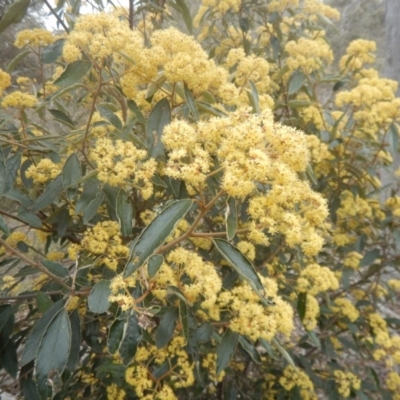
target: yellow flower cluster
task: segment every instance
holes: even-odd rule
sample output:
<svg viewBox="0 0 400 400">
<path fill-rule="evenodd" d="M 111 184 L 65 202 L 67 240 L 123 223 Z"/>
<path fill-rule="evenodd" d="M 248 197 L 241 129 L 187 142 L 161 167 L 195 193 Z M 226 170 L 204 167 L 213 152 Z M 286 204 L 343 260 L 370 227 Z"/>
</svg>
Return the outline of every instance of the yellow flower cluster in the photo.
<svg viewBox="0 0 400 400">
<path fill-rule="evenodd" d="M 352 322 L 356 321 L 359 317 L 359 312 L 356 308 L 351 301 L 345 298 L 337 298 L 334 302 L 334 306 L 331 307 L 334 312 L 342 314 L 340 315 L 344 317 L 345 317 Z"/>
<path fill-rule="evenodd" d="M 267 6 L 268 11 L 271 13 L 278 12 L 278 13 L 282 13 L 289 8 L 293 8 L 298 6 L 299 4 L 299 0 L 271 0 Z"/>
<path fill-rule="evenodd" d="M 349 397 L 353 388 L 356 392 L 360 389 L 361 385 L 361 380 L 357 376 L 350 372 L 345 372 L 337 369 L 334 373 L 335 380 L 338 386 L 338 390 L 339 394 L 345 398 Z"/>
<path fill-rule="evenodd" d="M 42 184 L 54 179 L 61 173 L 61 165 L 53 163 L 50 159 L 41 159 L 35 166 L 34 164 L 29 167 L 26 172 L 26 177 L 33 179 L 35 183 L 40 183 Z"/>
<path fill-rule="evenodd" d="M 30 30 L 23 30 L 19 32 L 16 38 L 14 45 L 18 48 L 22 48 L 28 45 L 36 47 L 42 46 L 46 46 L 54 42 L 55 38 L 51 32 L 43 29 L 32 29 Z"/>
<path fill-rule="evenodd" d="M 129 248 L 122 244 L 118 223 L 113 221 L 106 221 L 98 223 L 92 228 L 85 232 L 84 236 L 80 244 L 69 244 L 68 253 L 71 260 L 76 260 L 80 252 L 85 251 L 96 257 L 96 264 L 99 265 L 104 264 L 112 270 L 116 270 L 119 262 L 126 259 L 129 254 Z"/>
<path fill-rule="evenodd" d="M 98 179 L 113 186 L 118 186 L 124 188 L 129 188 L 136 187 L 141 193 L 144 199 L 148 199 L 153 193 L 153 185 L 151 180 L 156 170 L 156 162 L 153 158 L 147 161 L 143 161 L 147 156 L 147 151 L 138 149 L 133 143 L 119 140 L 113 141 L 107 138 L 98 139 L 94 148 L 90 154 L 91 159 L 96 163 L 98 171 Z"/>
<path fill-rule="evenodd" d="M 390 372 L 389 372 L 387 377 L 386 380 L 386 384 L 389 390 L 395 393 L 393 399 L 395 400 L 399 400 L 400 398 L 400 374 L 396 372 L 392 371 Z"/>
<path fill-rule="evenodd" d="M 271 341 L 278 332 L 288 337 L 293 329 L 293 311 L 290 305 L 277 295 L 278 289 L 277 283 L 273 280 L 269 278 L 260 277 L 266 292 L 265 296 L 271 299 L 271 306 L 266 308 L 261 302 L 259 297 L 246 281 L 242 282 L 229 291 L 225 291 L 221 293 L 218 300 L 221 310 L 230 310 L 232 314 L 230 321 L 230 329 L 248 337 L 255 342 L 260 338 Z"/>
<path fill-rule="evenodd" d="M 135 388 L 136 393 L 140 398 L 149 400 L 158 399 L 176 399 L 171 388 L 164 383 L 163 389 L 157 392 L 153 389 L 155 379 L 151 379 L 151 373 L 148 367 L 150 362 L 154 360 L 156 365 L 160 365 L 168 360 L 171 368 L 169 377 L 174 388 L 183 388 L 192 386 L 195 381 L 193 369 L 194 365 L 190 363 L 188 354 L 185 349 L 186 343 L 185 339 L 180 336 L 175 336 L 171 341 L 167 347 L 157 350 L 156 346 L 142 342 L 135 355 L 135 364 L 127 369 L 125 375 L 126 382 Z M 152 391 L 152 393 L 144 393 Z"/>
<path fill-rule="evenodd" d="M 202 5 L 206 7 L 210 7 L 220 12 L 221 13 L 225 13 L 229 10 L 232 9 L 236 14 L 239 10 L 241 5 L 241 1 L 239 0 L 203 0 Z"/>
<path fill-rule="evenodd" d="M 352 251 L 347 254 L 343 263 L 345 265 L 344 266 L 357 270 L 359 267 L 360 262 L 363 257 L 361 254 L 355 251 Z"/>
<path fill-rule="evenodd" d="M 301 399 L 305 400 L 317 400 L 317 397 L 314 391 L 314 386 L 308 375 L 304 372 L 290 365 L 285 368 L 283 372 L 283 376 L 279 379 L 279 383 L 288 391 L 291 391 L 294 387 L 298 387 L 300 390 Z"/>
<path fill-rule="evenodd" d="M 356 71 L 361 69 L 366 64 L 373 64 L 375 60 L 376 42 L 361 39 L 357 39 L 359 40 L 352 41 L 347 48 L 346 53 L 341 59 L 339 64 L 342 71 L 348 70 L 351 71 Z"/>
<path fill-rule="evenodd" d="M 307 18 L 308 20 L 315 21 L 318 15 L 321 15 L 332 20 L 340 20 L 340 12 L 336 9 L 329 6 L 325 4 L 320 0 L 304 0 L 302 3 L 302 11 L 299 16 L 302 18 Z"/>
<path fill-rule="evenodd" d="M 70 34 L 63 48 L 63 56 L 65 61 L 69 63 L 75 61 L 81 57 L 81 52 L 84 51 L 89 54 L 92 58 L 101 62 L 105 57 L 112 56 L 116 56 L 120 52 L 125 53 L 126 49 L 133 46 L 138 46 L 138 51 L 144 48 L 142 36 L 138 31 L 131 31 L 128 25 L 116 16 L 111 14 L 100 13 L 98 14 L 86 14 L 77 19 L 73 30 Z"/>
<path fill-rule="evenodd" d="M 398 279 L 389 279 L 388 282 L 387 281 L 389 287 L 396 292 L 400 293 L 400 280 Z"/>
<path fill-rule="evenodd" d="M 123 389 L 119 388 L 116 384 L 112 384 L 109 386 L 107 386 L 107 399 L 110 400 L 125 400 L 126 398 L 126 393 Z"/>
<path fill-rule="evenodd" d="M 166 296 L 168 287 L 172 285 L 179 287 L 189 302 L 193 303 L 200 301 L 201 310 L 199 310 L 200 315 L 207 315 L 213 319 L 219 320 L 219 309 L 217 305 L 217 296 L 221 290 L 222 284 L 221 280 L 214 266 L 210 263 L 203 261 L 201 257 L 194 252 L 178 247 L 169 254 L 154 278 L 155 287 L 151 292 L 159 299 L 164 300 Z M 180 281 L 183 276 L 190 279 L 190 282 Z"/>
<path fill-rule="evenodd" d="M 1 290 L 4 291 L 8 289 L 9 289 L 16 284 L 16 280 L 13 276 L 9 275 L 6 275 L 1 278 L 2 282 Z"/>
<path fill-rule="evenodd" d="M 322 267 L 317 264 L 310 264 L 304 269 L 300 272 L 299 277 L 297 281 L 297 287 L 299 292 L 302 293 L 307 292 L 308 294 L 315 295 L 324 292 L 328 290 L 335 290 L 339 288 L 339 283 L 333 272 L 327 267 Z"/>
<path fill-rule="evenodd" d="M 322 69 L 324 65 L 332 63 L 333 59 L 333 54 L 329 45 L 323 39 L 310 39 L 302 37 L 297 42 L 293 40 L 288 42 L 285 46 L 285 51 L 287 52 L 288 56 L 286 60 L 286 64 L 291 72 L 299 69 L 308 75 L 314 72 Z"/>
<path fill-rule="evenodd" d="M 367 219 L 372 218 L 372 210 L 368 202 L 357 195 L 353 195 L 350 191 L 344 191 L 342 194 L 341 205 L 337 212 L 338 218 L 344 220 L 339 223 L 347 223 L 349 227 L 354 228 L 363 220 Z"/>
<path fill-rule="evenodd" d="M 22 108 L 31 108 L 35 106 L 36 102 L 36 97 L 20 91 L 16 91 L 4 97 L 2 103 L 1 103 L 3 107 Z"/>
<path fill-rule="evenodd" d="M 316 327 L 317 323 L 317 319 L 320 313 L 320 309 L 318 301 L 315 297 L 310 294 L 307 294 L 306 309 L 304 318 L 302 322 L 305 328 L 305 329 L 310 331 L 314 329 Z"/>
<path fill-rule="evenodd" d="M 399 217 L 400 217 L 400 197 L 398 196 L 394 196 L 390 197 L 386 200 L 385 205 L 391 209 L 394 216 Z"/>
<path fill-rule="evenodd" d="M 6 72 L 0 69 L 0 94 L 8 87 L 11 85 L 11 76 Z"/>
</svg>

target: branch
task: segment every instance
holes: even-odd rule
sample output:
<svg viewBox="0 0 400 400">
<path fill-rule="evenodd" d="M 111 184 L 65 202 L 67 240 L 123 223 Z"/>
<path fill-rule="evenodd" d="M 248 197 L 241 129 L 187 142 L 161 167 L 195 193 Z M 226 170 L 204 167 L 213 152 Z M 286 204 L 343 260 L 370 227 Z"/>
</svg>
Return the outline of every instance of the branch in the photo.
<svg viewBox="0 0 400 400">
<path fill-rule="evenodd" d="M 44 2 L 51 12 L 56 18 L 59 23 L 61 24 L 65 31 L 69 34 L 69 30 L 65 23 L 64 22 L 52 7 L 48 2 L 47 0 L 44 0 Z"/>
<path fill-rule="evenodd" d="M 0 239 L 0 244 L 4 246 L 5 248 L 16 256 L 23 261 L 28 264 L 39 270 L 43 273 L 47 275 L 62 286 L 70 291 L 71 291 L 71 288 L 62 280 L 58 277 L 54 275 L 44 267 L 40 264 L 35 262 L 19 251 L 11 246 L 6 241 L 1 238 Z"/>
</svg>

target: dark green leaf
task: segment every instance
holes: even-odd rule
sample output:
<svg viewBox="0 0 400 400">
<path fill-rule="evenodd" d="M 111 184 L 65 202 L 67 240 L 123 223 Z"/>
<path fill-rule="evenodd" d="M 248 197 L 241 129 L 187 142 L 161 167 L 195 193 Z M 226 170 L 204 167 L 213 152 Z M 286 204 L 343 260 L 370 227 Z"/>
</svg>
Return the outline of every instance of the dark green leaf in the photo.
<svg viewBox="0 0 400 400">
<path fill-rule="evenodd" d="M 127 265 L 124 273 L 124 277 L 127 277 L 140 267 L 154 253 L 157 248 L 161 246 L 172 232 L 177 224 L 186 214 L 193 205 L 193 200 L 180 200 L 174 202 L 164 209 L 142 232 L 133 250 L 131 260 Z"/>
<path fill-rule="evenodd" d="M 14 57 L 8 65 L 6 71 L 6 72 L 11 73 L 18 64 L 28 55 L 32 52 L 30 49 L 20 52 L 16 57 Z"/>
<path fill-rule="evenodd" d="M 380 250 L 378 249 L 373 249 L 365 254 L 363 258 L 361 259 L 360 263 L 360 267 L 370 266 L 370 265 L 374 263 L 374 262 L 380 255 Z"/>
<path fill-rule="evenodd" d="M 137 348 L 139 344 L 142 339 L 142 332 L 136 314 L 132 312 L 128 318 L 126 322 L 124 337 L 120 345 L 119 350 L 120 355 L 122 360 L 125 365 L 129 364 L 136 353 Z"/>
<path fill-rule="evenodd" d="M 25 399 L 34 400 L 41 400 L 37 391 L 37 389 L 35 383 L 32 379 L 21 379 L 22 383 L 23 398 Z"/>
<path fill-rule="evenodd" d="M 110 302 L 109 302 L 108 298 L 111 294 L 110 285 L 110 281 L 102 280 L 95 284 L 90 293 L 88 299 L 88 309 L 94 313 L 103 313 L 107 311 L 110 306 Z"/>
<path fill-rule="evenodd" d="M 66 69 L 62 73 L 54 82 L 54 84 L 65 88 L 77 83 L 91 70 L 92 64 L 88 62 L 80 60 L 77 60 L 67 65 Z"/>
<path fill-rule="evenodd" d="M 26 13 L 30 3 L 30 0 L 16 0 L 15 2 L 8 6 L 1 18 L 0 23 L 0 34 L 4 31 L 12 24 L 21 22 Z"/>
<path fill-rule="evenodd" d="M 56 262 L 49 260 L 42 260 L 41 263 L 46 269 L 54 275 L 61 278 L 65 278 L 69 276 L 69 272 L 67 268 L 63 265 L 57 262 Z"/>
<path fill-rule="evenodd" d="M 306 100 L 291 100 L 287 103 L 290 108 L 295 108 L 293 109 L 307 107 L 311 105 L 310 101 Z"/>
<path fill-rule="evenodd" d="M 237 220 L 237 207 L 235 198 L 230 197 L 227 202 L 227 209 L 225 217 L 226 221 L 227 237 L 228 241 L 231 241 L 235 236 L 238 223 Z"/>
<path fill-rule="evenodd" d="M 298 297 L 297 306 L 298 311 L 300 319 L 303 320 L 305 316 L 306 312 L 307 300 L 307 294 L 306 292 L 304 293 L 299 293 Z"/>
<path fill-rule="evenodd" d="M 35 212 L 39 211 L 51 204 L 55 202 L 55 200 L 59 197 L 63 190 L 62 178 L 61 173 L 54 181 L 49 184 L 44 192 L 35 200 L 31 209 Z"/>
<path fill-rule="evenodd" d="M 164 261 L 164 257 L 161 255 L 154 255 L 150 257 L 148 261 L 148 274 L 150 278 L 153 278 L 156 274 Z"/>
<path fill-rule="evenodd" d="M 245 337 L 240 335 L 239 338 L 239 342 L 243 349 L 249 354 L 253 361 L 257 363 L 257 364 L 261 364 L 262 362 L 260 354 L 258 352 L 253 344 Z"/>
<path fill-rule="evenodd" d="M 10 235 L 10 231 L 8 226 L 1 215 L 0 216 L 0 230 L 8 236 Z"/>
<path fill-rule="evenodd" d="M 193 24 L 191 15 L 189 9 L 186 4 L 185 0 L 176 0 L 176 4 L 178 5 L 182 12 L 183 19 L 188 30 L 191 35 L 193 32 Z"/>
<path fill-rule="evenodd" d="M 57 302 L 37 321 L 32 330 L 26 342 L 21 362 L 21 366 L 25 365 L 36 358 L 43 337 L 49 325 L 64 306 L 66 300 L 62 299 Z"/>
<path fill-rule="evenodd" d="M 0 195 L 6 193 L 13 187 L 21 162 L 21 153 L 17 153 L 12 156 L 3 162 L 5 163 L 1 166 L 2 171 L 0 171 Z"/>
<path fill-rule="evenodd" d="M 42 62 L 46 64 L 51 64 L 55 62 L 62 54 L 64 44 L 66 39 L 58 39 L 53 43 L 47 46 L 42 50 L 41 57 Z"/>
<path fill-rule="evenodd" d="M 197 121 L 199 120 L 199 115 L 198 111 L 196 107 L 195 101 L 192 94 L 185 83 L 184 88 L 185 95 L 187 104 L 192 114 L 192 115 L 196 122 Z"/>
<path fill-rule="evenodd" d="M 392 155 L 395 156 L 398 154 L 399 142 L 399 132 L 396 124 L 392 123 L 389 128 L 388 132 L 388 136 L 390 148 Z"/>
<path fill-rule="evenodd" d="M 111 354 L 115 354 L 118 350 L 123 337 L 125 321 L 120 320 L 116 319 L 112 324 L 110 328 L 107 344 L 108 349 Z"/>
<path fill-rule="evenodd" d="M 99 191 L 93 201 L 89 203 L 89 205 L 84 209 L 83 214 L 83 223 L 86 224 L 97 214 L 97 211 L 100 206 L 103 202 L 105 195 L 103 191 Z"/>
<path fill-rule="evenodd" d="M 236 350 L 239 335 L 233 332 L 228 328 L 222 338 L 221 342 L 217 350 L 217 376 L 228 366 Z"/>
<path fill-rule="evenodd" d="M 209 113 L 212 115 L 219 117 L 224 117 L 228 115 L 214 107 L 209 104 L 197 101 L 196 100 L 196 104 L 197 108 L 201 110 Z"/>
<path fill-rule="evenodd" d="M 132 235 L 132 219 L 134 214 L 133 210 L 133 206 L 129 198 L 124 190 L 121 190 L 118 195 L 116 201 L 116 213 L 119 223 L 121 231 L 122 236 L 126 237 Z"/>
<path fill-rule="evenodd" d="M 81 324 L 79 315 L 78 310 L 75 310 L 69 315 L 71 327 L 71 346 L 69 356 L 66 367 L 68 371 L 73 372 L 79 360 L 81 343 L 81 328 L 80 324 Z"/>
<path fill-rule="evenodd" d="M 11 314 L 11 306 L 9 305 L 1 305 L 0 308 L 0 332 L 6 324 Z"/>
<path fill-rule="evenodd" d="M 41 228 L 42 226 L 42 222 L 39 217 L 38 217 L 34 214 L 27 211 L 23 212 L 20 212 L 17 214 L 18 218 L 24 222 L 28 225 L 34 228 Z"/>
<path fill-rule="evenodd" d="M 180 320 L 182 327 L 183 336 L 184 336 L 187 344 L 189 341 L 189 315 L 187 305 L 185 301 L 180 300 L 179 305 L 179 314 Z"/>
<path fill-rule="evenodd" d="M 66 235 L 68 228 L 70 220 L 69 210 L 65 208 L 60 211 L 60 212 L 58 216 L 57 229 L 57 233 L 60 238 L 64 237 Z"/>
<path fill-rule="evenodd" d="M 134 113 L 137 119 L 140 123 L 145 124 L 146 122 L 146 121 L 142 113 L 135 102 L 132 100 L 128 100 L 128 106 L 130 110 Z"/>
<path fill-rule="evenodd" d="M 113 113 L 110 109 L 106 107 L 101 105 L 97 105 L 97 108 L 101 116 L 108 120 L 118 131 L 122 131 L 123 127 L 123 125 L 121 121 L 117 115 Z"/>
<path fill-rule="evenodd" d="M 56 121 L 57 121 L 71 128 L 74 128 L 75 124 L 70 118 L 70 117 L 63 112 L 57 109 L 48 109 L 48 111 L 52 114 Z"/>
<path fill-rule="evenodd" d="M 0 354 L 0 362 L 5 371 L 15 379 L 17 375 L 18 369 L 18 364 L 17 349 L 15 344 L 13 340 L 11 339 L 9 340 L 8 340 L 7 344 Z"/>
<path fill-rule="evenodd" d="M 211 340 L 212 335 L 214 332 L 214 328 L 211 323 L 207 322 L 205 322 L 194 330 L 192 335 L 190 338 L 190 344 L 195 347 L 200 343 L 205 343 Z"/>
<path fill-rule="evenodd" d="M 39 291 L 36 295 L 36 301 L 39 311 L 43 313 L 47 311 L 53 304 L 53 303 L 49 295 L 46 293 Z"/>
<path fill-rule="evenodd" d="M 37 385 L 39 394 L 43 397 L 48 396 L 48 377 L 50 372 L 54 373 L 56 370 L 60 376 L 67 363 L 71 346 L 71 327 L 67 312 L 63 308 L 52 321 L 48 327 L 44 336 L 41 342 L 39 350 L 37 355 L 36 370 Z"/>
<path fill-rule="evenodd" d="M 167 345 L 173 336 L 179 315 L 178 308 L 170 308 L 161 318 L 156 334 L 156 347 L 160 349 Z"/>
<path fill-rule="evenodd" d="M 288 94 L 289 96 L 295 93 L 303 86 L 305 78 L 304 74 L 300 72 L 295 72 L 290 79 L 288 90 Z"/>
<path fill-rule="evenodd" d="M 165 126 L 169 125 L 171 121 L 171 112 L 169 102 L 166 98 L 164 98 L 156 104 L 149 116 L 147 124 L 146 132 L 147 138 L 147 146 L 149 153 L 150 157 L 155 158 L 164 158 L 164 147 L 162 141 L 162 134 Z"/>
<path fill-rule="evenodd" d="M 261 298 L 265 303 L 266 301 L 263 297 L 264 293 L 264 289 L 262 285 L 261 281 L 249 259 L 244 255 L 235 247 L 228 242 L 224 240 L 220 239 L 214 239 L 213 241 L 217 249 L 226 261 L 238 272 L 240 276 L 245 279 Z"/>
<path fill-rule="evenodd" d="M 82 212 L 89 207 L 92 202 L 95 201 L 96 197 L 97 196 L 100 189 L 100 182 L 97 180 L 91 180 L 87 182 L 86 182 L 84 186 L 83 192 L 76 204 L 75 211 L 76 215 Z"/>
</svg>

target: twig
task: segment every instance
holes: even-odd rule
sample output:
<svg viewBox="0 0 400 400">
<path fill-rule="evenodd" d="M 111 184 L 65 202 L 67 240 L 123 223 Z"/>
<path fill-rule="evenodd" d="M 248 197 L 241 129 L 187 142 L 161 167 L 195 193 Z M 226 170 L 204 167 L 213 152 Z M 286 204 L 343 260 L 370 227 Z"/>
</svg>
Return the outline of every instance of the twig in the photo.
<svg viewBox="0 0 400 400">
<path fill-rule="evenodd" d="M 48 2 L 47 0 L 44 0 L 44 2 L 51 12 L 56 18 L 59 23 L 61 24 L 65 31 L 69 34 L 69 30 L 65 23 L 64 22 Z"/>
</svg>

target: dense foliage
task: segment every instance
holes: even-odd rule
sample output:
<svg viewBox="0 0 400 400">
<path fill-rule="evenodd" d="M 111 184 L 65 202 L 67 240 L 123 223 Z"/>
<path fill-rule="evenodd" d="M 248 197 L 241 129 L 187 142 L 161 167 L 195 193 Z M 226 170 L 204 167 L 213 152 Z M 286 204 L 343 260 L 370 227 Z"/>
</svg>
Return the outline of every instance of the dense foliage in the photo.
<svg viewBox="0 0 400 400">
<path fill-rule="evenodd" d="M 394 333 L 400 326 L 400 317 L 394 301 L 399 298 L 400 202 L 396 175 L 389 166 L 397 153 L 400 100 L 395 98 L 396 82 L 380 78 L 374 66 L 375 43 L 363 40 L 353 41 L 335 69 L 324 28 L 340 18 L 337 11 L 317 0 L 204 0 L 193 16 L 183 0 L 133 3 L 130 11 L 120 8 L 105 11 L 98 0 L 99 13 L 79 15 L 80 1 L 60 2 L 54 11 L 65 32 L 58 35 L 39 29 L 21 31 L 15 42 L 23 54 L 0 73 L 1 106 L 0 117 L 1 266 L 3 295 L 0 299 L 0 364 L 19 388 L 26 399 L 196 399 L 314 399 L 319 398 L 400 399 L 400 337 Z M 29 53 L 36 55 L 41 79 L 34 81 L 18 73 L 18 62 Z M 24 9 L 26 1 L 18 0 L 13 7 Z"/>
</svg>

